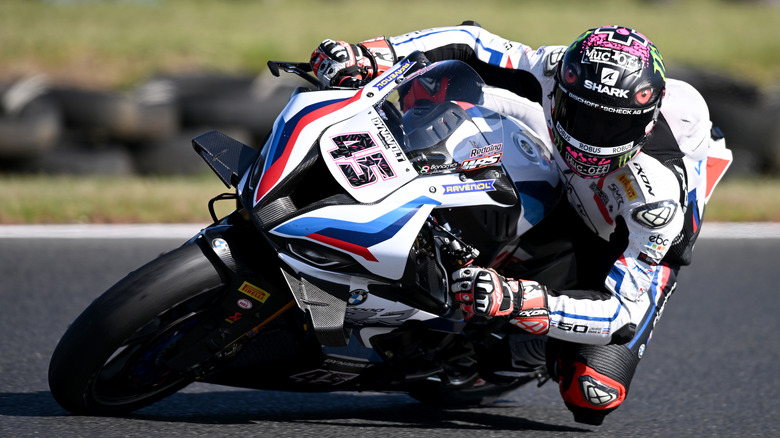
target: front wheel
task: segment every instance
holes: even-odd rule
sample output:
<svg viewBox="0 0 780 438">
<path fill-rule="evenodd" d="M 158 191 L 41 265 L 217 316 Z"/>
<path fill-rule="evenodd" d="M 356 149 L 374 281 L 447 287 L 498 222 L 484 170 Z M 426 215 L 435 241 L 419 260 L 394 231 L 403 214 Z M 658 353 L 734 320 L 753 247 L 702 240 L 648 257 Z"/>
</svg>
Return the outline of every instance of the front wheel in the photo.
<svg viewBox="0 0 780 438">
<path fill-rule="evenodd" d="M 92 303 L 68 329 L 54 351 L 49 368 L 49 386 L 56 401 L 65 409 L 76 414 L 105 415 L 119 415 L 128 413 L 153 403 L 181 389 L 191 383 L 191 378 L 180 372 L 166 367 L 164 358 L 176 352 L 176 342 L 197 324 L 204 311 L 208 309 L 224 286 L 219 273 L 196 243 L 189 243 L 160 257 L 128 275 Z"/>
</svg>

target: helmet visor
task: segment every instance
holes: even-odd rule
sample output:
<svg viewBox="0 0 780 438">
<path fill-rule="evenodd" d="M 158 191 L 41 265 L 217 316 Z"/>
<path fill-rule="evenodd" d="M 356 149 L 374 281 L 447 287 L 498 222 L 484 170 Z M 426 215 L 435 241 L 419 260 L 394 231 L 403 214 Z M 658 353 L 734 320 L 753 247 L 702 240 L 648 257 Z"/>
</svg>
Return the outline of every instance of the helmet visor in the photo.
<svg viewBox="0 0 780 438">
<path fill-rule="evenodd" d="M 568 142 L 579 149 L 582 144 L 582 149 L 594 155 L 607 156 L 621 155 L 638 143 L 651 129 L 656 115 L 656 105 L 641 109 L 609 107 L 597 104 L 570 93 L 559 85 L 556 89 L 554 96 L 554 106 L 552 118 L 554 126 L 564 138 Z"/>
</svg>

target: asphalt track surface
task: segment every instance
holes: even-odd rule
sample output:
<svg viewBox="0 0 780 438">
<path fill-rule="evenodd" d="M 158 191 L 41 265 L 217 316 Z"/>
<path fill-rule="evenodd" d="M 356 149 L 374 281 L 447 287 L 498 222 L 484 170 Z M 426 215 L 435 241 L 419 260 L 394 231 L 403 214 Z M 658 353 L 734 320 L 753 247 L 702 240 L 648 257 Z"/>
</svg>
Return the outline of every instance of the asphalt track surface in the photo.
<svg viewBox="0 0 780 438">
<path fill-rule="evenodd" d="M 599 427 L 576 424 L 558 397 L 556 384 L 524 387 L 489 407 L 443 410 L 424 406 L 404 394 L 356 393 L 308 394 L 242 390 L 196 383 L 176 395 L 124 418 L 74 417 L 58 406 L 47 389 L 47 368 L 51 353 L 68 324 L 100 293 L 131 270 L 184 241 L 191 231 L 187 226 L 154 232 L 144 227 L 145 239 L 131 238 L 139 229 L 106 228 L 101 236 L 86 238 L 82 229 L 68 228 L 52 234 L 69 238 L 52 238 L 38 227 L 37 238 L 24 238 L 32 229 L 0 226 L 0 436 L 7 437 L 263 436 L 332 437 L 379 436 L 410 437 L 508 436 L 517 437 L 703 437 L 780 436 L 780 327 L 778 286 L 780 282 L 780 233 L 772 226 L 767 234 L 750 227 L 735 228 L 713 224 L 697 245 L 693 265 L 681 272 L 678 290 L 670 300 L 636 375 L 627 401 Z"/>
</svg>

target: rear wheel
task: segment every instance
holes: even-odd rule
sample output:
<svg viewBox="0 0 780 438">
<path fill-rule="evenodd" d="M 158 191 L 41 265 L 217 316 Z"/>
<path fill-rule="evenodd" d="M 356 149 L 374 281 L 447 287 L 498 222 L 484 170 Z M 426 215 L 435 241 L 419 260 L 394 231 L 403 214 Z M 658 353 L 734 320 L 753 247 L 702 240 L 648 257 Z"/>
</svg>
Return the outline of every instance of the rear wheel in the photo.
<svg viewBox="0 0 780 438">
<path fill-rule="evenodd" d="M 197 325 L 202 315 L 211 305 L 224 286 L 218 272 L 197 244 L 190 243 L 162 256 L 130 274 L 93 302 L 68 329 L 55 350 L 49 367 L 49 383 L 52 394 L 62 407 L 75 414 L 116 415 L 128 413 L 157 401 L 181 389 L 192 381 L 185 373 L 166 367 L 166 359 L 176 353 L 178 341 Z"/>
</svg>

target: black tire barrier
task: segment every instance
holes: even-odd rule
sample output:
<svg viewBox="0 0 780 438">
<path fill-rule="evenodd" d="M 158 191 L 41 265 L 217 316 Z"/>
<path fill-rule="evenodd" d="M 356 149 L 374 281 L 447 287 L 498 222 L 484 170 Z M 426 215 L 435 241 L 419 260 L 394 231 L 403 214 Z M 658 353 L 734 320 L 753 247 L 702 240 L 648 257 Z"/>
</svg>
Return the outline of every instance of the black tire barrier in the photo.
<svg viewBox="0 0 780 438">
<path fill-rule="evenodd" d="M 755 174 L 777 174 L 780 170 L 780 114 L 780 105 L 772 103 L 771 97 L 752 84 L 717 73 L 695 69 L 679 68 L 670 72 L 670 76 L 686 81 L 696 88 L 702 95 L 707 103 L 713 125 L 719 127 L 725 136 L 728 147 L 734 152 L 735 160 L 727 176 Z"/>
<path fill-rule="evenodd" d="M 194 150 L 191 142 L 193 138 L 215 128 L 207 127 L 199 128 L 187 128 L 170 137 L 159 139 L 153 142 L 133 147 L 131 151 L 135 170 L 139 175 L 193 175 L 210 172 L 209 167 Z M 251 141 L 252 137 L 246 130 L 239 128 L 221 130 L 226 134 L 245 143 Z"/>
<path fill-rule="evenodd" d="M 124 95 L 116 92 L 91 90 L 75 88 L 58 87 L 51 90 L 49 94 L 56 100 L 62 110 L 64 123 L 68 128 L 84 132 L 86 137 L 103 137 L 125 143 L 136 143 L 154 140 L 172 135 L 179 129 L 178 107 L 170 96 L 149 96 L 150 91 L 141 87 L 134 95 Z"/>
<path fill-rule="evenodd" d="M 62 142 L 57 144 L 45 153 L 29 159 L 15 162 L 14 171 L 20 173 L 34 174 L 86 176 L 90 175 L 111 176 L 129 176 L 137 174 L 133 158 L 126 148 L 119 144 L 105 144 L 98 147 L 76 143 Z"/>
<path fill-rule="evenodd" d="M 41 155 L 53 146 L 60 135 L 61 129 L 61 114 L 58 106 L 44 95 L 45 91 L 45 85 L 39 77 L 33 77 L 0 86 L 0 160 L 13 160 L 26 159 Z"/>
<path fill-rule="evenodd" d="M 65 172 L 70 161 L 74 173 L 82 174 L 92 168 L 96 173 L 133 171 L 143 174 L 195 174 L 200 166 L 197 155 L 191 151 L 190 138 L 209 130 L 237 131 L 245 143 L 259 148 L 279 112 L 287 102 L 292 91 L 301 86 L 311 88 L 310 84 L 297 76 L 286 74 L 280 77 L 225 74 L 191 74 L 154 77 L 129 92 L 104 91 L 62 86 L 49 88 L 40 77 L 27 78 L 7 84 L 0 84 L 0 171 Z M 735 161 L 728 175 L 777 174 L 780 169 L 780 91 L 768 93 L 749 83 L 700 69 L 679 67 L 669 72 L 669 76 L 687 81 L 701 92 L 709 106 L 712 120 L 725 133 L 727 143 L 734 153 Z M 82 165 L 90 152 L 102 155 L 100 165 Z M 112 154 L 116 163 L 109 165 Z M 113 149 L 124 149 L 122 155 Z M 51 153 L 45 160 L 38 158 Z M 57 143 L 72 144 L 61 147 Z"/>
<path fill-rule="evenodd" d="M 290 95 L 295 88 L 305 85 L 305 81 L 296 77 L 281 77 L 259 76 L 241 84 L 234 82 L 231 86 L 206 92 L 194 93 L 180 95 L 179 101 L 182 125 L 186 127 L 193 126 L 213 126 L 217 129 L 224 127 L 238 127 L 248 130 L 254 137 L 262 139 L 271 128 L 277 116 L 287 103 Z"/>
</svg>

